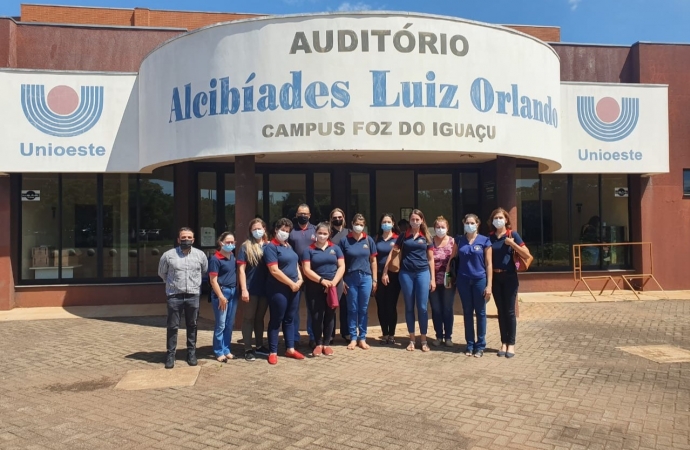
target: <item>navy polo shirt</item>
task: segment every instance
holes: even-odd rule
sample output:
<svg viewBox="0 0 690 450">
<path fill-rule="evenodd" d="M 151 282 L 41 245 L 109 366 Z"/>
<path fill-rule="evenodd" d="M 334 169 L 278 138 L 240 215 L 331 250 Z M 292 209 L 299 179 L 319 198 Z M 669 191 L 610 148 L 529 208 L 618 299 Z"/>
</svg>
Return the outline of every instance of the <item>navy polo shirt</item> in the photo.
<svg viewBox="0 0 690 450">
<path fill-rule="evenodd" d="M 401 270 L 415 273 L 430 269 L 428 257 L 428 252 L 433 246 L 433 242 L 428 242 L 425 236 L 420 234 L 415 238 L 411 231 L 408 230 L 404 235 L 399 236 L 395 244 L 395 248 L 401 249 Z"/>
<path fill-rule="evenodd" d="M 380 275 L 383 272 L 387 259 L 391 251 L 394 247 L 397 239 L 398 239 L 398 234 L 392 233 L 388 240 L 384 240 L 382 236 L 377 236 L 376 242 L 377 258 L 377 270 Z"/>
<path fill-rule="evenodd" d="M 493 231 L 490 235 L 490 239 L 492 247 L 492 261 L 493 269 L 498 269 L 510 272 L 516 272 L 516 268 L 513 259 L 513 255 L 514 249 L 505 243 L 505 237 L 512 237 L 518 246 L 525 246 L 524 242 L 518 233 L 509 229 L 500 239 Z"/>
<path fill-rule="evenodd" d="M 221 252 L 218 251 L 210 258 L 208 268 L 209 276 L 216 275 L 218 283 L 221 287 L 236 287 L 236 263 L 235 258 L 231 253 L 229 259 L 224 256 Z"/>
<path fill-rule="evenodd" d="M 334 280 L 338 267 L 338 260 L 343 260 L 344 256 L 340 247 L 335 245 L 329 241 L 327 246 L 323 249 L 317 247 L 316 244 L 312 244 L 304 253 L 302 258 L 302 262 L 310 262 L 311 270 L 321 277 L 327 280 Z"/>
<path fill-rule="evenodd" d="M 359 241 L 355 239 L 353 233 L 350 233 L 340 241 L 340 246 L 345 258 L 346 269 L 346 273 L 360 271 L 371 275 L 371 269 L 370 256 L 377 256 L 376 245 L 373 239 L 365 233 L 361 234 Z"/>
<path fill-rule="evenodd" d="M 298 264 L 299 258 L 297 254 L 290 246 L 285 246 L 275 239 L 264 247 L 264 261 L 267 267 L 275 265 L 293 282 L 297 282 L 299 278 L 298 273 Z M 269 272 L 266 283 L 274 289 L 285 286 L 282 282 L 273 277 Z"/>
<path fill-rule="evenodd" d="M 306 250 L 316 241 L 316 227 L 309 222 L 304 230 L 298 227 L 293 228 L 289 235 L 288 241 L 289 245 L 293 248 L 297 255 L 301 258 Z"/>
<path fill-rule="evenodd" d="M 245 273 L 247 289 L 250 295 L 263 296 L 266 294 L 265 288 L 266 280 L 268 272 L 267 267 L 262 261 L 259 261 L 258 265 L 251 265 L 247 259 L 247 255 L 245 245 L 241 245 L 237 258 L 237 265 L 245 265 Z M 267 244 L 263 244 L 264 250 Z"/>
<path fill-rule="evenodd" d="M 457 274 L 458 280 L 465 278 L 474 280 L 478 279 L 482 279 L 486 277 L 486 269 L 485 250 L 492 245 L 488 237 L 478 234 L 471 245 L 465 235 L 455 237 L 458 248 L 458 272 Z"/>
</svg>

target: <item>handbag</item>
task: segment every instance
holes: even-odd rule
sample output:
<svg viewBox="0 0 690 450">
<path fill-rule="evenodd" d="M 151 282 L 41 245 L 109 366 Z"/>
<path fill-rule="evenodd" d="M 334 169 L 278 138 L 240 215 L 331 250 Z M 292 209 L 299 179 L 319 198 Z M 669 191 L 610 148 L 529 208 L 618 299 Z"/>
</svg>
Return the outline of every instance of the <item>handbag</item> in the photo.
<svg viewBox="0 0 690 450">
<path fill-rule="evenodd" d="M 327 294 L 327 304 L 329 308 L 334 309 L 339 307 L 339 299 L 336 285 L 333 285 L 329 287 Z"/>
<path fill-rule="evenodd" d="M 534 257 L 530 254 L 528 258 L 525 258 L 513 249 L 513 259 L 517 272 L 526 272 L 533 261 Z M 508 237 L 512 236 L 511 230 L 509 230 Z"/>
<path fill-rule="evenodd" d="M 401 263 L 402 244 L 401 243 L 401 247 L 395 255 L 391 256 L 391 261 L 390 259 L 388 271 L 393 273 L 397 273 L 400 271 Z M 395 250 L 390 250 L 393 251 Z"/>
</svg>

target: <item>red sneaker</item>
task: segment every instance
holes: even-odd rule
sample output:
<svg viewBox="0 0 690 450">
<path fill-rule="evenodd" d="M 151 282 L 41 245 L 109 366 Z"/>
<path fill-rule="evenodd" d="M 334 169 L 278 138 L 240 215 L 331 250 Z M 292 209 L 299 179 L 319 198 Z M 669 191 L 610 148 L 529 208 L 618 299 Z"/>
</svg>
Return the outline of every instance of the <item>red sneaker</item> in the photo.
<svg viewBox="0 0 690 450">
<path fill-rule="evenodd" d="M 293 352 L 287 352 L 286 350 L 285 357 L 296 359 L 299 360 L 302 360 L 306 357 L 296 350 L 291 351 Z"/>
<path fill-rule="evenodd" d="M 325 346 L 323 350 L 323 354 L 327 356 L 332 356 L 334 353 L 333 349 L 329 346 Z"/>
<path fill-rule="evenodd" d="M 321 345 L 317 345 L 313 350 L 313 356 L 321 356 L 323 351 L 323 347 Z"/>
<path fill-rule="evenodd" d="M 277 363 L 278 361 L 277 354 L 271 353 L 268 357 L 268 363 L 272 365 L 278 364 Z"/>
</svg>

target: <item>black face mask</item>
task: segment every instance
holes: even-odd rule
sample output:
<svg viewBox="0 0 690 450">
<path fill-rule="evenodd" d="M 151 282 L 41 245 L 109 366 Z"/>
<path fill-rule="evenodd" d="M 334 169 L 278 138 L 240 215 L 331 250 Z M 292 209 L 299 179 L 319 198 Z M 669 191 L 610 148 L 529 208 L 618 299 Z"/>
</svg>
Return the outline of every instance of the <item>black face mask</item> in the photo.
<svg viewBox="0 0 690 450">
<path fill-rule="evenodd" d="M 180 248 L 184 250 L 189 249 L 193 246 L 192 245 L 193 240 L 180 240 Z"/>
<path fill-rule="evenodd" d="M 338 227 L 342 226 L 344 221 L 343 219 L 333 219 L 332 221 L 332 225 Z"/>
<path fill-rule="evenodd" d="M 308 222 L 309 224 L 309 217 L 307 216 L 298 216 L 297 218 L 297 222 L 301 225 L 306 225 Z"/>
</svg>

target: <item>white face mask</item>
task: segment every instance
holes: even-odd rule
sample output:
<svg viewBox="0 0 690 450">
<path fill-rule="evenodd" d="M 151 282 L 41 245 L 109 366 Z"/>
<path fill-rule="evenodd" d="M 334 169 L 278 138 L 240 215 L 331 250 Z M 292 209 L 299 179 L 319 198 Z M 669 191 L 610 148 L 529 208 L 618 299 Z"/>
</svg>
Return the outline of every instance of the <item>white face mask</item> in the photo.
<svg viewBox="0 0 690 450">
<path fill-rule="evenodd" d="M 477 231 L 477 225 L 475 224 L 466 224 L 465 223 L 464 228 L 465 233 L 473 233 Z"/>
<path fill-rule="evenodd" d="M 416 229 L 420 228 L 421 224 L 421 222 L 410 222 L 410 224 L 411 228 Z"/>
<path fill-rule="evenodd" d="M 317 234 L 316 236 L 318 242 L 323 243 L 327 241 L 329 237 L 329 235 Z"/>
<path fill-rule="evenodd" d="M 364 226 L 360 225 L 355 225 L 354 227 L 353 225 L 353 230 L 358 233 L 362 233 L 364 229 Z"/>
<path fill-rule="evenodd" d="M 281 230 L 279 230 L 276 234 L 276 236 L 279 241 L 284 242 L 289 238 L 289 233 L 285 231 Z"/>
<path fill-rule="evenodd" d="M 256 229 L 251 232 L 253 237 L 256 239 L 260 239 L 264 236 L 264 232 L 265 233 L 263 229 Z"/>
<path fill-rule="evenodd" d="M 506 223 L 504 219 L 494 219 L 492 223 L 495 228 L 500 229 L 504 228 Z"/>
<path fill-rule="evenodd" d="M 447 233 L 447 229 L 445 228 L 436 228 L 435 231 L 436 236 L 440 238 L 445 237 Z"/>
</svg>

